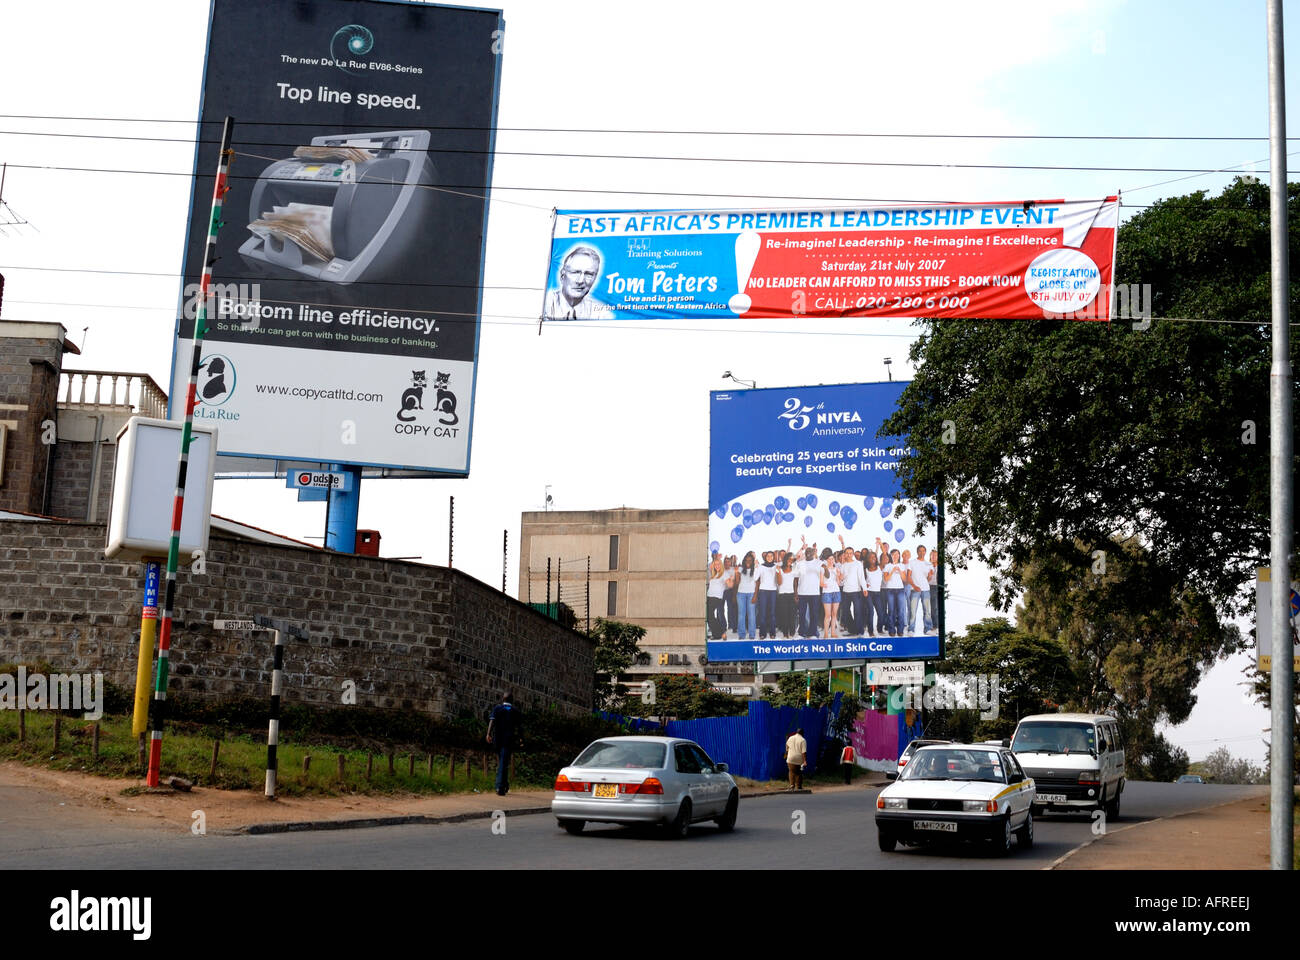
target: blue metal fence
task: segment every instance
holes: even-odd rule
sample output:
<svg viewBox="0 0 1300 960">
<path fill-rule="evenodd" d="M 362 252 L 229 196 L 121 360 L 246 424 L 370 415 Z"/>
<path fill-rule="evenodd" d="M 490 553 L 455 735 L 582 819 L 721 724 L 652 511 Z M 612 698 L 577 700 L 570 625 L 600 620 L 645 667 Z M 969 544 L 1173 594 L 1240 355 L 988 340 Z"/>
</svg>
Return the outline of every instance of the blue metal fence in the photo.
<svg viewBox="0 0 1300 960">
<path fill-rule="evenodd" d="M 786 739 L 801 726 L 808 746 L 808 774 L 816 773 L 816 762 L 820 754 L 829 712 L 827 708 L 774 707 L 766 701 L 749 701 L 747 716 L 706 718 L 667 722 L 666 734 L 695 740 L 715 761 L 727 763 L 733 774 L 761 781 L 786 778 L 787 768 L 783 755 Z"/>
</svg>

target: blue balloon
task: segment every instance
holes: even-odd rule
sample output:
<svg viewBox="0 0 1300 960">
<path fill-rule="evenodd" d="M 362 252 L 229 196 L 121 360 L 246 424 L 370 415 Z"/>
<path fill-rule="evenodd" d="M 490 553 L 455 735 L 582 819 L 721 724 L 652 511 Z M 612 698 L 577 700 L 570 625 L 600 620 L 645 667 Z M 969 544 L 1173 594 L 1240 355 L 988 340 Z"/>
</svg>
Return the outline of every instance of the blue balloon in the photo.
<svg viewBox="0 0 1300 960">
<path fill-rule="evenodd" d="M 895 531 L 895 540 L 901 543 L 904 538 L 905 534 L 904 529 L 900 528 Z"/>
<path fill-rule="evenodd" d="M 843 521 L 847 530 L 852 530 L 855 521 L 853 518 L 845 519 L 842 517 Z"/>
<path fill-rule="evenodd" d="M 833 501 L 829 504 L 828 508 L 831 515 L 834 516 L 838 515 L 840 511 L 840 505 L 837 501 Z"/>
<path fill-rule="evenodd" d="M 731 504 L 731 512 L 733 516 L 738 517 L 741 515 L 742 509 L 742 505 L 738 502 Z"/>
<path fill-rule="evenodd" d="M 817 505 L 817 496 L 814 494 L 807 494 L 806 499 L 808 505 L 815 508 Z"/>
<path fill-rule="evenodd" d="M 715 513 L 717 517 L 721 519 L 725 519 L 726 511 L 726 504 L 716 509 Z"/>
<path fill-rule="evenodd" d="M 893 529 L 892 521 L 886 520 L 883 525 L 885 531 L 889 531 Z"/>
<path fill-rule="evenodd" d="M 882 507 L 889 509 L 893 506 L 894 502 L 893 498 L 882 498 Z"/>
<path fill-rule="evenodd" d="M 890 514 L 890 509 L 887 503 L 883 502 L 879 510 L 879 515 L 882 517 L 888 517 Z"/>
<path fill-rule="evenodd" d="M 842 519 L 856 519 L 858 514 L 850 506 L 846 505 L 841 508 L 840 515 Z"/>
<path fill-rule="evenodd" d="M 766 525 L 771 525 L 773 518 L 773 514 L 768 513 L 764 513 L 762 516 L 762 522 Z"/>
<path fill-rule="evenodd" d="M 826 526 L 828 531 L 833 533 L 835 530 L 835 524 L 832 522 L 828 522 Z"/>
<path fill-rule="evenodd" d="M 743 513 L 743 520 L 749 520 L 752 516 L 753 511 L 744 508 Z"/>
<path fill-rule="evenodd" d="M 710 553 L 717 553 L 720 549 L 720 545 L 718 541 L 712 541 L 709 546 Z"/>
<path fill-rule="evenodd" d="M 874 497 L 869 496 L 864 499 L 864 505 L 865 509 L 870 510 L 873 508 L 874 502 Z"/>
<path fill-rule="evenodd" d="M 797 505 L 801 511 L 807 509 L 807 499 L 804 497 L 800 497 L 797 501 Z"/>
<path fill-rule="evenodd" d="M 805 516 L 804 519 L 804 523 L 806 527 L 811 527 L 813 520 L 811 516 Z"/>
<path fill-rule="evenodd" d="M 743 526 L 748 529 L 754 522 L 751 514 L 747 512 L 743 518 Z"/>
<path fill-rule="evenodd" d="M 777 512 L 774 516 L 774 522 L 778 525 L 784 522 L 785 514 Z"/>
<path fill-rule="evenodd" d="M 736 526 L 731 532 L 731 538 L 734 543 L 738 543 L 743 537 L 744 532 L 742 526 Z"/>
<path fill-rule="evenodd" d="M 795 515 L 791 512 L 786 512 L 784 516 L 785 522 L 793 522 L 795 519 Z"/>
<path fill-rule="evenodd" d="M 788 508 L 789 502 L 787 498 L 783 496 L 777 496 L 774 502 L 776 507 L 781 510 L 784 510 Z"/>
</svg>

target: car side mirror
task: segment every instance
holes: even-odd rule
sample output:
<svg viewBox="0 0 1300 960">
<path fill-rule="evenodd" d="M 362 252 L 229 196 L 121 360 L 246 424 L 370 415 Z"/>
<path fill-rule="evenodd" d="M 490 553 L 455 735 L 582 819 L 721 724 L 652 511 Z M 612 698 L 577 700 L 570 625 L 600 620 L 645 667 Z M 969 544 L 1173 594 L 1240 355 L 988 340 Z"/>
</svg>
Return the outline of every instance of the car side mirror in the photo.
<svg viewBox="0 0 1300 960">
<path fill-rule="evenodd" d="M 885 775 L 886 779 L 891 781 L 896 780 L 898 776 L 897 772 L 886 772 Z"/>
<path fill-rule="evenodd" d="M 1011 740 L 1009 738 L 1005 738 L 1001 740 L 1001 745 L 1005 748 L 1010 748 L 1011 744 Z"/>
<path fill-rule="evenodd" d="M 723 762 L 719 762 L 716 766 L 716 771 L 720 773 L 727 773 L 729 770 L 729 765 Z"/>
</svg>

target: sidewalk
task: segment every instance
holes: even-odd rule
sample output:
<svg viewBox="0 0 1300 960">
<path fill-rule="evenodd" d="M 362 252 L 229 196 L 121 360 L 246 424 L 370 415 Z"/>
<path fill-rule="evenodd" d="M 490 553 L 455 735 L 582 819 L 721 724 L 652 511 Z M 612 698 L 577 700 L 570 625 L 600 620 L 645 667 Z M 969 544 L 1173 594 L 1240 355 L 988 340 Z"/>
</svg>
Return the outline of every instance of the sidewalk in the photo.
<svg viewBox="0 0 1300 960">
<path fill-rule="evenodd" d="M 1058 859 L 1049 869 L 1068 870 L 1109 870 L 1148 869 L 1154 864 L 1168 870 L 1192 870 L 1269 869 L 1269 818 L 1267 793 L 1201 810 L 1154 820 L 1116 826 L 1107 835 Z M 1113 843 L 1107 841 L 1118 834 L 1123 836 Z"/>
<path fill-rule="evenodd" d="M 129 781 L 0 762 L 0 791 L 6 798 L 6 820 L 34 822 L 48 814 L 87 825 L 106 822 L 116 826 L 189 831 L 197 811 L 202 811 L 208 834 L 261 833 L 353 828 L 418 822 L 431 823 L 490 817 L 496 809 L 518 814 L 549 812 L 552 790 L 512 790 L 503 798 L 491 792 L 442 795 L 355 795 L 324 798 L 284 797 L 271 802 L 257 791 L 231 791 L 195 787 L 191 792 L 163 791 L 124 796 L 120 792 L 131 786 L 144 787 L 143 780 Z M 861 777 L 852 785 L 816 785 L 815 793 L 865 789 L 885 783 L 882 775 L 877 784 L 872 777 Z M 789 791 L 742 787 L 741 798 L 783 794 Z"/>
</svg>

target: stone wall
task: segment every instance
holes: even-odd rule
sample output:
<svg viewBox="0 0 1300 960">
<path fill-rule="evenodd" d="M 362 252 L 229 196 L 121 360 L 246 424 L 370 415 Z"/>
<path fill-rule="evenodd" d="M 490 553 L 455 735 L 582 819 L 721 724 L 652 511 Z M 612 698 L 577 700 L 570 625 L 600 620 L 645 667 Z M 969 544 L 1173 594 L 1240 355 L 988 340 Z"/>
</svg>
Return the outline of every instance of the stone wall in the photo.
<svg viewBox="0 0 1300 960">
<path fill-rule="evenodd" d="M 183 566 L 178 576 L 170 691 L 214 698 L 239 695 L 269 698 L 272 644 L 269 633 L 217 633 L 210 625 L 218 617 L 246 619 L 260 612 L 298 623 L 312 634 L 309 643 L 288 638 L 285 659 L 285 700 L 339 706 L 347 680 L 354 683 L 358 705 L 406 709 L 448 718 L 467 711 L 480 716 L 509 688 L 522 706 L 578 714 L 591 709 L 593 668 L 592 642 L 470 576 L 448 568 L 268 544 L 212 534 L 203 576 Z M 99 671 L 124 688 L 133 689 L 139 636 L 142 566 L 104 560 L 105 526 L 77 522 L 0 520 L 0 661 L 47 661 L 60 670 Z"/>
<path fill-rule="evenodd" d="M 45 507 L 46 469 L 51 457 L 50 447 L 42 443 L 42 423 L 57 417 L 57 392 L 63 352 L 62 328 L 54 324 L 43 324 L 4 322 L 0 326 L 0 418 L 8 429 L 3 471 L 0 481 L 0 508 L 41 513 Z"/>
</svg>

